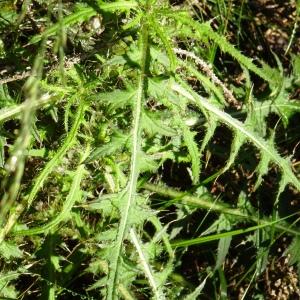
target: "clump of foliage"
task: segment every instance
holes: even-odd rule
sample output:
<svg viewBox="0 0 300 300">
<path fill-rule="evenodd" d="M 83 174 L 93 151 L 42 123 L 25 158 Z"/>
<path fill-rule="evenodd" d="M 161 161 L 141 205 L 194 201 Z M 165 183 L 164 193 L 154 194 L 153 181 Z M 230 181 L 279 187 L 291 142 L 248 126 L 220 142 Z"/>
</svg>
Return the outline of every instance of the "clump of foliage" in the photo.
<svg viewBox="0 0 300 300">
<path fill-rule="evenodd" d="M 258 298 L 267 293 L 271 298 L 277 283 L 265 283 L 262 279 L 269 273 L 280 241 L 285 240 L 281 249 L 287 261 L 275 264 L 288 270 L 286 278 L 279 278 L 289 289 L 289 296 L 300 295 L 297 272 L 300 260 L 297 252 L 299 241 L 298 216 L 300 183 L 298 157 L 299 132 L 291 131 L 300 110 L 298 95 L 300 67 L 300 58 L 292 52 L 293 38 L 286 47 L 286 52 L 291 51 L 290 65 L 286 67 L 275 53 L 268 63 L 260 59 L 255 60 L 244 54 L 240 40 L 243 36 L 227 38 L 227 32 L 243 31 L 243 17 L 247 15 L 244 2 L 238 14 L 231 0 L 197 4 L 153 0 L 137 1 L 39 1 L 2 1 L 0 13 L 0 59 L 4 69 L 0 83 L 0 134 L 1 199 L 0 258 L 1 263 L 0 296 L 14 299 L 36 297 L 48 299 L 199 299 L 207 293 L 218 299 L 245 298 L 248 294 Z M 234 252 L 241 248 L 249 257 Z M 236 275 L 230 273 L 236 267 Z M 294 39 L 297 28 L 292 31 Z"/>
</svg>

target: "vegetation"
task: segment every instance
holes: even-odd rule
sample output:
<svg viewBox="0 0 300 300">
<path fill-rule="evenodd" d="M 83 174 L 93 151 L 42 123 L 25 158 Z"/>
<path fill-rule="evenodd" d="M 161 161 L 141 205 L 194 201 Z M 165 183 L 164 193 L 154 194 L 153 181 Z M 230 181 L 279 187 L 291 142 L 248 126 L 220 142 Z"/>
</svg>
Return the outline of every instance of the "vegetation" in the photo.
<svg viewBox="0 0 300 300">
<path fill-rule="evenodd" d="M 168 299 L 299 299 L 300 248 L 299 213 L 300 202 L 299 97 L 300 57 L 297 53 L 300 45 L 298 25 L 300 2 L 249 0 L 174 1 L 158 0 L 94 1 L 6 0 L 0 2 L 0 159 L 1 175 L 0 230 L 0 295 L 1 299 Z"/>
</svg>

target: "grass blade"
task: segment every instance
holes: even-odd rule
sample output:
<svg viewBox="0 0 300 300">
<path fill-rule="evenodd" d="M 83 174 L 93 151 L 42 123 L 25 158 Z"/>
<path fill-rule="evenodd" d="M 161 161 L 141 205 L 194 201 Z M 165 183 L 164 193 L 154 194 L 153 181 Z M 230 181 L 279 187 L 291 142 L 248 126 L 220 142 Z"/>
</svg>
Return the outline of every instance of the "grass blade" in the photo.
<svg viewBox="0 0 300 300">
<path fill-rule="evenodd" d="M 264 228 L 269 226 L 273 226 L 277 224 L 283 220 L 284 219 L 278 219 L 280 220 L 265 222 L 264 223 L 258 225 L 246 228 L 221 233 L 192 239 L 172 242 L 171 244 L 173 248 L 183 247 L 187 247 L 193 245 L 197 245 L 221 239 L 222 238 L 226 238 L 234 236 L 239 235 L 253 231 Z"/>
</svg>

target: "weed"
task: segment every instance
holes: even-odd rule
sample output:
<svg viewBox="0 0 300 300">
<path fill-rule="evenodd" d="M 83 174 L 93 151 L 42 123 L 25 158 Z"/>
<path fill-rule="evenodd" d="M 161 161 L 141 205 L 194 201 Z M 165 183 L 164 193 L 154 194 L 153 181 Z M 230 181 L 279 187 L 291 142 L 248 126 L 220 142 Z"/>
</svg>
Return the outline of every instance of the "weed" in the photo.
<svg viewBox="0 0 300 300">
<path fill-rule="evenodd" d="M 297 19 L 291 27 L 292 35 L 286 46 L 285 55 L 291 54 L 291 73 L 281 62 L 281 57 L 274 55 L 277 66 L 272 67 L 262 60 L 254 60 L 243 53 L 241 42 L 244 33 L 243 20 L 252 16 L 246 12 L 244 0 L 240 10 L 235 9 L 238 1 L 205 1 L 201 4 L 180 1 L 172 5 L 167 1 L 148 0 L 142 1 L 50 1 L 2 2 L 0 16 L 0 58 L 4 65 L 5 78 L 0 79 L 0 133 L 1 195 L 0 261 L 1 265 L 0 296 L 15 299 L 38 297 L 49 299 L 175 299 L 218 299 L 260 297 L 263 293 L 260 288 L 261 278 L 270 271 L 276 243 L 283 238 L 289 239 L 283 250 L 285 256 L 299 269 L 299 258 L 296 252 L 299 243 L 298 216 L 300 182 L 297 152 L 299 133 L 289 134 L 289 125 L 299 112 L 298 89 L 299 57 L 293 53 L 293 44 L 296 39 Z M 233 255 L 235 248 L 248 244 L 255 255 L 243 262 L 240 254 Z M 290 295 L 298 294 L 296 274 L 291 269 L 293 290 Z M 19 72 L 9 66 L 13 59 L 20 61 Z M 289 141 L 288 146 L 278 142 L 278 127 L 282 131 L 281 138 Z M 244 270 L 233 278 L 229 271 L 230 267 Z M 293 203 L 283 203 L 288 190 L 293 196 Z M 238 47 L 226 37 L 228 32 L 238 41 Z M 267 283 L 269 296 L 275 283 Z M 189 264 L 185 263 L 184 255 L 193 257 Z M 270 126 L 270 118 L 276 118 L 275 126 Z M 262 209 L 263 204 L 269 207 L 268 213 Z M 221 15 L 209 20 L 205 16 L 215 17 L 216 12 Z M 287 214 L 280 213 L 291 205 Z M 230 73 L 229 64 L 237 71 Z M 31 70 L 26 63 L 33 63 Z M 237 28 L 237 36 L 232 28 Z"/>
</svg>

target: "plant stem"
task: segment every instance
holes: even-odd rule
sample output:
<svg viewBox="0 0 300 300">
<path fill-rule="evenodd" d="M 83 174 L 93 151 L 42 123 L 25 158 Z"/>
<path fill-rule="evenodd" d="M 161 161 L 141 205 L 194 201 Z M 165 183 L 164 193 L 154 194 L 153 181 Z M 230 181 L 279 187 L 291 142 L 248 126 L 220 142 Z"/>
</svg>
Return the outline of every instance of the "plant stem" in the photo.
<svg viewBox="0 0 300 300">
<path fill-rule="evenodd" d="M 299 231 L 288 226 L 280 225 L 278 223 L 280 220 L 273 221 L 266 218 L 260 218 L 244 213 L 240 209 L 236 208 L 231 208 L 227 205 L 223 203 L 216 203 L 212 201 L 213 199 L 212 195 L 208 194 L 203 195 L 201 198 L 195 196 L 187 195 L 186 193 L 177 191 L 168 187 L 160 186 L 148 183 L 144 183 L 141 188 L 148 190 L 169 198 L 173 198 L 178 200 L 183 204 L 196 206 L 204 209 L 226 214 L 232 215 L 240 218 L 249 220 L 254 222 L 263 226 L 272 226 L 279 231 L 284 231 L 294 235 L 300 235 Z M 285 217 L 281 220 L 286 219 Z"/>
<path fill-rule="evenodd" d="M 130 175 L 125 195 L 124 204 L 121 214 L 121 219 L 117 235 L 115 248 L 114 249 L 112 255 L 107 285 L 107 300 L 112 300 L 117 298 L 116 294 L 120 260 L 121 256 L 123 241 L 126 233 L 128 229 L 127 226 L 130 214 L 130 211 L 135 202 L 137 183 L 139 172 L 138 155 L 140 150 L 141 128 L 141 116 L 143 101 L 145 96 L 146 76 L 148 53 L 148 27 L 147 20 L 144 20 L 144 24 L 142 26 L 140 39 L 141 45 L 141 69 L 139 79 L 139 84 L 137 92 L 136 102 L 134 104 L 133 122 L 132 141 L 132 146 L 130 170 Z"/>
<path fill-rule="evenodd" d="M 16 117 L 22 113 L 26 107 L 28 103 L 26 101 L 20 104 L 20 105 L 7 108 L 4 108 L 0 110 L 0 123 L 7 121 Z M 42 108 L 54 101 L 56 100 L 56 97 L 52 96 L 48 94 L 43 95 L 38 101 L 36 101 L 32 104 L 32 108 L 36 110 L 37 109 Z"/>
</svg>

